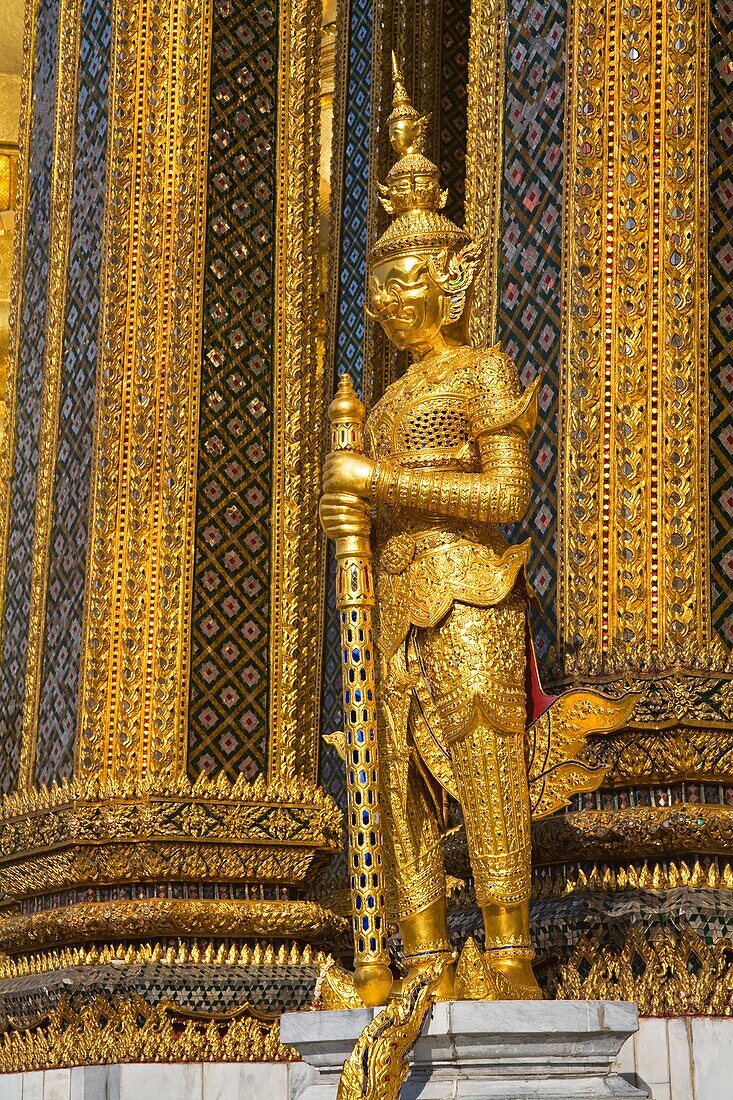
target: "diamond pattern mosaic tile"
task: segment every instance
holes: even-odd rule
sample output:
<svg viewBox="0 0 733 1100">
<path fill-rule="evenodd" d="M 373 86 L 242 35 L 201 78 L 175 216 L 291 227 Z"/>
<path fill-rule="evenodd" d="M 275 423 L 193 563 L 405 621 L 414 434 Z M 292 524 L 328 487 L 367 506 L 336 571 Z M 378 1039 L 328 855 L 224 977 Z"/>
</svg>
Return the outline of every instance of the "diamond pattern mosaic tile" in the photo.
<svg viewBox="0 0 733 1100">
<path fill-rule="evenodd" d="M 710 447 L 712 612 L 713 624 L 727 642 L 733 646 L 733 351 L 733 178 L 733 65 L 730 60 L 733 40 L 733 0 L 714 0 L 711 33 L 709 146 L 710 192 L 709 253 L 710 273 Z"/>
<path fill-rule="evenodd" d="M 511 531 L 512 539 L 532 537 L 531 577 L 540 603 L 533 613 L 535 641 L 541 666 L 556 638 L 555 611 L 557 575 L 557 429 L 561 332 L 561 269 L 565 50 L 566 3 L 562 0 L 510 0 L 508 7 L 507 74 L 503 195 L 503 220 L 499 284 L 498 333 L 506 349 L 517 360 L 522 386 L 528 385 L 540 372 L 544 380 L 540 393 L 540 416 L 532 441 L 534 504 L 526 520 Z"/>
<path fill-rule="evenodd" d="M 58 0 L 40 0 L 37 17 L 35 70 L 33 85 L 33 110 L 29 173 L 29 190 L 20 341 L 20 355 L 16 397 L 14 466 L 11 481 L 11 522 L 9 531 L 2 663 L 0 670 L 0 791 L 7 792 L 14 786 L 19 762 L 22 706 L 25 684 L 33 539 L 35 527 L 35 510 L 43 360 L 44 356 L 50 211 L 50 173 L 53 149 L 54 105 L 56 89 L 56 60 L 58 13 Z"/>
<path fill-rule="evenodd" d="M 372 0 L 350 0 L 349 80 L 347 94 L 344 151 L 345 162 L 342 209 L 338 318 L 333 384 L 341 373 L 348 372 L 360 393 L 363 370 L 364 308 L 367 237 L 371 56 Z M 331 542 L 328 553 L 321 722 L 324 734 L 342 728 L 341 677 L 339 621 L 335 605 L 335 559 Z M 320 762 L 320 782 L 342 807 L 345 803 L 345 779 L 342 762 L 333 746 L 322 743 Z"/>
<path fill-rule="evenodd" d="M 110 38 L 110 0 L 85 0 L 82 16 L 76 146 L 66 326 L 61 391 L 54 508 L 45 631 L 44 661 L 36 758 L 36 782 L 45 783 L 72 775 L 79 681 L 85 577 L 99 318 L 102 239 L 106 174 L 107 104 Z"/>
<path fill-rule="evenodd" d="M 363 371 L 365 265 L 367 233 L 369 130 L 370 120 L 371 26 L 372 0 L 354 0 L 351 7 L 349 74 L 345 151 L 345 164 L 342 215 L 342 240 L 336 364 L 336 375 L 349 371 L 358 387 Z"/>
<path fill-rule="evenodd" d="M 575 947 L 582 935 L 621 950 L 633 928 L 638 930 L 648 943 L 667 936 L 676 939 L 686 925 L 710 945 L 721 938 L 730 936 L 733 929 L 733 908 L 729 890 L 682 889 L 666 892 L 635 890 L 613 893 L 587 891 L 560 898 L 535 901 L 531 907 L 532 938 L 539 955 L 558 953 L 562 957 Z"/>
<path fill-rule="evenodd" d="M 190 700 L 189 773 L 244 774 L 251 779 L 265 769 L 267 745 L 270 471 L 273 258 L 276 131 L 277 9 L 270 0 L 216 0 L 214 14 L 211 95 L 208 218 L 204 296 L 204 327 Z"/>
<path fill-rule="evenodd" d="M 4 980 L 0 985 L 0 1002 L 3 1011 L 18 1020 L 36 1020 L 64 997 L 70 997 L 76 1010 L 100 996 L 112 1001 L 128 1001 L 133 996 L 140 996 L 149 1006 L 171 1000 L 179 1010 L 208 1017 L 232 1015 L 248 1006 L 255 1012 L 271 1019 L 282 1012 L 303 1009 L 311 1002 L 320 968 L 317 963 L 289 965 L 253 965 L 144 963 L 121 966 L 113 964 L 80 966 Z"/>
<path fill-rule="evenodd" d="M 444 214 L 458 225 L 464 225 L 467 108 L 468 102 L 468 57 L 470 37 L 470 3 L 466 0 L 444 0 L 442 21 L 441 50 L 440 164 L 443 186 L 450 190 Z"/>
</svg>

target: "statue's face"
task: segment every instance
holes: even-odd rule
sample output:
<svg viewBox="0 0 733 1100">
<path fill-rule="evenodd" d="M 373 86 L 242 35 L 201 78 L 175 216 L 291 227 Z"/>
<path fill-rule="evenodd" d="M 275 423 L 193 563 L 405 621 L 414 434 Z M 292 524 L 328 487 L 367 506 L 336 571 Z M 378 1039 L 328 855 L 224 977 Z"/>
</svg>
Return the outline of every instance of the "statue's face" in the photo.
<svg viewBox="0 0 733 1100">
<path fill-rule="evenodd" d="M 390 138 L 395 148 L 403 155 L 408 152 L 413 152 L 419 145 L 423 130 L 423 119 L 417 119 L 410 117 L 400 119 L 390 124 Z"/>
<path fill-rule="evenodd" d="M 448 315 L 448 299 L 444 292 L 429 275 L 426 256 L 403 256 L 375 265 L 371 272 L 369 282 L 369 310 L 371 315 L 378 320 L 391 342 L 400 350 L 409 349 L 423 353 L 436 343 Z"/>
</svg>

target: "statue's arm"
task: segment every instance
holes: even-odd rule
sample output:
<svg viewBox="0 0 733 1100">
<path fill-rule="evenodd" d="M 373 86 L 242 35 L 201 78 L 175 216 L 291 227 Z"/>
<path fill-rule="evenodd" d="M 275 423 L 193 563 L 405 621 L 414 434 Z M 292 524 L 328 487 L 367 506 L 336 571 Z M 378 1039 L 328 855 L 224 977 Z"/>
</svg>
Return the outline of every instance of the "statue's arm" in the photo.
<svg viewBox="0 0 733 1100">
<path fill-rule="evenodd" d="M 534 423 L 537 387 L 533 386 L 519 398 L 500 405 L 495 401 L 486 410 L 477 402 L 471 426 L 480 452 L 481 471 L 477 473 L 409 470 L 389 461 L 378 463 L 373 484 L 376 501 L 429 515 L 460 518 L 492 525 L 514 522 L 523 517 L 530 502 L 531 476 L 528 438 Z"/>
</svg>

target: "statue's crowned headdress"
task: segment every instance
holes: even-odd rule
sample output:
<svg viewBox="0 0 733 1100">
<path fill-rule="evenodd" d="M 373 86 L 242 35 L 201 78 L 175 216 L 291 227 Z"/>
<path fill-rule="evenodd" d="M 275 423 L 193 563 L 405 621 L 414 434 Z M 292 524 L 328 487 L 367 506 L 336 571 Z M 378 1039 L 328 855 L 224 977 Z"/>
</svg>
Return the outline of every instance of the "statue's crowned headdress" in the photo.
<svg viewBox="0 0 733 1100">
<path fill-rule="evenodd" d="M 394 88 L 393 109 L 388 119 L 390 141 L 399 158 L 389 171 L 385 183 L 378 185 L 380 202 L 393 219 L 389 227 L 376 242 L 369 255 L 370 266 L 400 255 L 425 251 L 442 262 L 430 264 L 431 273 L 461 306 L 482 257 L 483 240 L 473 240 L 467 230 L 460 228 L 440 213 L 446 203 L 448 192 L 441 188 L 439 168 L 424 155 L 424 143 L 429 117 L 420 115 L 410 102 L 399 66 L 393 53 L 393 74 Z"/>
</svg>

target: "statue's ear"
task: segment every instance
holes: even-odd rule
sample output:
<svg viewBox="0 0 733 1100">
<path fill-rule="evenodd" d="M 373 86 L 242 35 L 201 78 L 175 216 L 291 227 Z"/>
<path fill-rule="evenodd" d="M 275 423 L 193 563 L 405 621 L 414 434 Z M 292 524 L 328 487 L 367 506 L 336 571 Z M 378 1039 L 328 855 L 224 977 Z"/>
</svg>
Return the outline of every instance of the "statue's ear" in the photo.
<svg viewBox="0 0 733 1100">
<path fill-rule="evenodd" d="M 464 246 L 455 257 L 456 266 L 461 270 L 464 284 L 467 290 L 484 261 L 486 244 L 486 233 L 484 232 Z"/>
<path fill-rule="evenodd" d="M 387 213 L 391 215 L 394 214 L 395 210 L 393 203 L 389 197 L 390 191 L 388 187 L 378 182 L 378 200 Z"/>
</svg>

